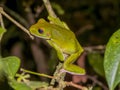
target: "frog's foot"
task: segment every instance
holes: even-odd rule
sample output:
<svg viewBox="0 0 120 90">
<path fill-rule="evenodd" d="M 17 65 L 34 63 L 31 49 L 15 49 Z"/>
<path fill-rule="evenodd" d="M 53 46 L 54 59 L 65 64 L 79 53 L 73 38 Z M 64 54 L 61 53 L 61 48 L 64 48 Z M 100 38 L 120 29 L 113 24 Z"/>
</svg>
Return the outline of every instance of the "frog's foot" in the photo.
<svg viewBox="0 0 120 90">
<path fill-rule="evenodd" d="M 60 69 L 60 73 L 65 73 L 68 72 L 64 69 Z"/>
<path fill-rule="evenodd" d="M 64 69 L 62 69 L 61 68 L 60 73 L 67 73 L 75 75 L 85 75 L 85 73 L 82 74 L 73 72 L 68 71 Z"/>
</svg>

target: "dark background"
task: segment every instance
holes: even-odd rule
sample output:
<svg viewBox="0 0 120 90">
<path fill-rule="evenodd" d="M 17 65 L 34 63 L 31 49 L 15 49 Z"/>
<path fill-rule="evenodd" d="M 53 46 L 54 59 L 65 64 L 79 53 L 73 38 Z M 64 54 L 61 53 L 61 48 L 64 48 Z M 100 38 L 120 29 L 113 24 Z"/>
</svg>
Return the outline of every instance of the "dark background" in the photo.
<svg viewBox="0 0 120 90">
<path fill-rule="evenodd" d="M 61 20 L 65 21 L 74 33 L 75 33 L 78 40 L 83 47 L 94 47 L 100 45 L 106 45 L 110 37 L 113 33 L 114 32 L 119 29 L 120 25 L 120 1 L 118 0 L 50 0 L 51 3 L 56 14 Z M 58 61 L 55 51 L 43 40 L 38 38 L 35 38 L 35 40 L 31 40 L 27 34 L 17 27 L 10 21 L 7 18 L 3 17 L 5 26 L 7 30 L 2 39 L 2 46 L 1 50 L 2 52 L 2 56 L 4 57 L 12 55 L 18 56 L 21 60 L 21 67 L 34 71 L 38 72 L 47 73 L 52 75 L 53 72 Z M 28 29 L 33 24 L 40 18 L 44 18 L 47 19 L 47 15 L 48 15 L 47 11 L 43 4 L 42 0 L 0 0 L 0 4 L 4 9 L 4 11 Z M 98 50 L 92 50 L 94 51 L 88 53 L 84 55 L 84 60 L 80 61 L 84 64 L 86 64 L 82 66 L 85 67 L 88 75 L 98 77 L 94 79 L 97 80 L 103 84 L 105 85 L 103 86 L 99 86 L 95 81 L 90 79 L 86 78 L 86 76 L 81 79 L 77 81 L 70 75 L 67 75 L 66 79 L 70 81 L 70 80 L 74 80 L 73 81 L 81 84 L 81 80 L 83 85 L 87 86 L 92 85 L 94 85 L 94 90 L 103 90 L 104 86 L 106 87 L 107 87 L 106 81 L 104 76 L 102 76 L 94 69 L 94 65 L 93 63 L 100 62 L 95 60 L 93 61 L 92 65 L 89 61 L 91 53 L 94 55 L 94 52 L 98 54 L 102 57 L 102 61 L 103 61 L 104 51 Z M 47 79 L 45 78 L 41 78 L 33 75 L 32 79 L 35 80 L 40 80 L 47 81 Z M 60 7 L 61 8 L 56 8 L 55 4 L 56 5 Z M 94 57 L 97 58 L 98 60 L 98 57 Z"/>
</svg>

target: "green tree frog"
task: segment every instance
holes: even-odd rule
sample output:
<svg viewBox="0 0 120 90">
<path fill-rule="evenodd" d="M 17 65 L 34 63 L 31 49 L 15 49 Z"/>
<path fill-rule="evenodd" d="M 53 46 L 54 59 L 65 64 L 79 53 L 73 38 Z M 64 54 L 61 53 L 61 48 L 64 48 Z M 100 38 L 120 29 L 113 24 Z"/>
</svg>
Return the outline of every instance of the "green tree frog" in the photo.
<svg viewBox="0 0 120 90">
<path fill-rule="evenodd" d="M 83 51 L 83 49 L 77 40 L 74 33 L 65 25 L 66 24 L 62 22 L 57 18 L 49 18 L 50 22 L 47 21 L 43 19 L 38 20 L 38 22 L 30 27 L 30 33 L 35 36 L 41 38 L 45 39 L 50 45 L 51 46 L 56 50 L 58 58 L 65 63 L 63 63 L 63 68 L 62 70 L 69 73 L 79 75 L 83 75 L 85 74 L 85 70 L 82 68 L 78 66 L 73 64 L 76 60 L 81 54 Z M 52 23 L 51 21 L 52 19 Z"/>
</svg>

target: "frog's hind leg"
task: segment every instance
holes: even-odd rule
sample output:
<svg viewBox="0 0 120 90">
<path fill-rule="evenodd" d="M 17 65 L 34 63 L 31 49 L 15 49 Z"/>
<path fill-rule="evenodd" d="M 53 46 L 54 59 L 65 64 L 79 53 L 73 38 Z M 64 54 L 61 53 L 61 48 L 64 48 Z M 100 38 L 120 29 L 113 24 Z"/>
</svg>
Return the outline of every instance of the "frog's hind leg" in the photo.
<svg viewBox="0 0 120 90">
<path fill-rule="evenodd" d="M 78 52 L 76 53 L 75 53 L 69 56 L 65 61 L 63 65 L 63 67 L 64 71 L 70 73 L 70 74 L 83 75 L 85 74 L 85 70 L 82 68 L 78 66 L 73 64 L 77 58 L 78 58 L 81 53 L 82 52 Z"/>
</svg>

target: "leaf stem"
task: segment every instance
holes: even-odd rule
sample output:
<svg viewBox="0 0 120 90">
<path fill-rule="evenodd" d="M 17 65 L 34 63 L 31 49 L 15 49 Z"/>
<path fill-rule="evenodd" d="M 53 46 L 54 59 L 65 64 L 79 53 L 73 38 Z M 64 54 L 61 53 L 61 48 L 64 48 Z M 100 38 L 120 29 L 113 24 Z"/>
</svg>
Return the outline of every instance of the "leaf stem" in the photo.
<svg viewBox="0 0 120 90">
<path fill-rule="evenodd" d="M 21 67 L 21 71 L 29 73 L 35 75 L 41 76 L 53 79 L 54 77 L 46 74 L 33 72 L 28 70 L 26 70 L 22 68 Z"/>
</svg>

